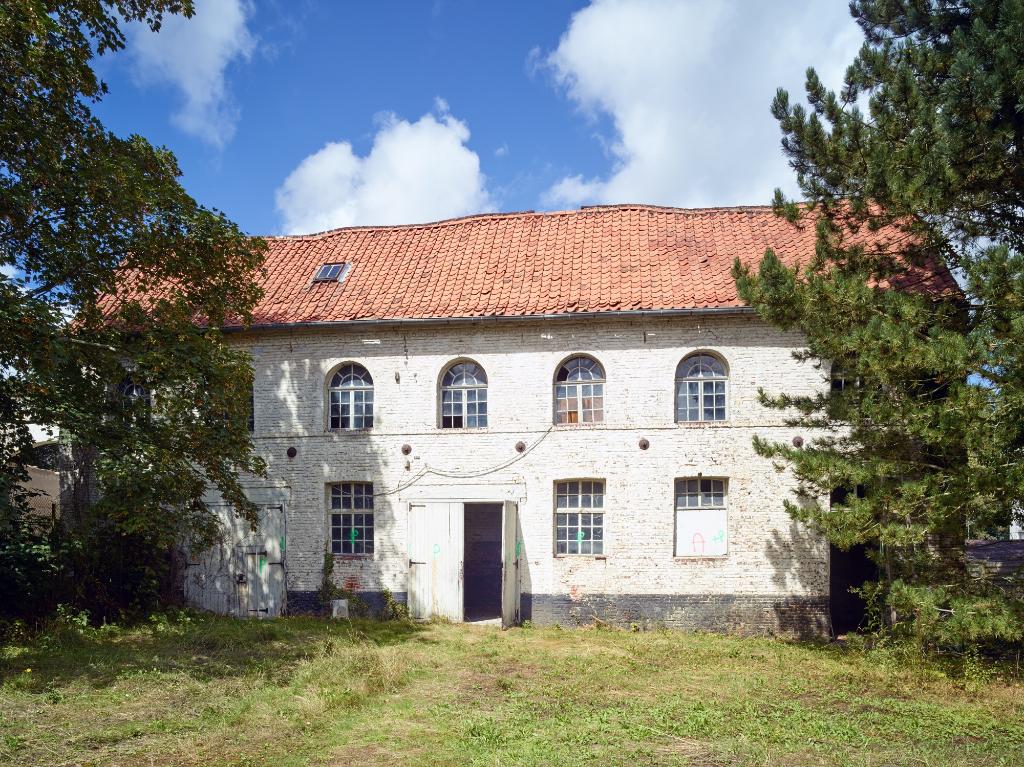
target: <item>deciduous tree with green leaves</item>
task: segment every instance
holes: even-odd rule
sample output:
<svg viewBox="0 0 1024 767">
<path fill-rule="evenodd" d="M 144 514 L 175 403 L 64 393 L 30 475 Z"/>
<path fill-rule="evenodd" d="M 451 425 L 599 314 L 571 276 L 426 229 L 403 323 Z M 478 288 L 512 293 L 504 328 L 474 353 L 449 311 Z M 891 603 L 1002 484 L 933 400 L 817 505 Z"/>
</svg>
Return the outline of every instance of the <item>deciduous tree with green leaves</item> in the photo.
<svg viewBox="0 0 1024 767">
<path fill-rule="evenodd" d="M 821 394 L 762 393 L 763 404 L 788 411 L 794 422 L 818 435 L 801 448 L 756 439 L 756 450 L 794 472 L 803 493 L 786 508 L 842 548 L 864 543 L 876 550 L 892 628 L 914 634 L 924 643 L 957 646 L 988 640 L 1020 641 L 1024 634 L 1023 604 L 966 568 L 962 545 L 966 537 L 1006 527 L 1024 499 L 1024 56 L 1024 3 L 1020 0 L 856 0 L 849 5 L 866 38 L 838 93 L 826 89 L 812 68 L 806 75 L 807 106 L 795 103 L 780 89 L 771 108 L 783 131 L 782 144 L 806 200 L 797 204 L 776 191 L 776 212 L 817 231 L 817 253 L 806 263 L 787 267 L 769 250 L 755 272 L 737 262 L 733 270 L 741 296 L 768 322 L 804 333 L 807 347 L 798 357 L 827 375 L 839 367 L 838 382 Z M 964 289 L 939 291 L 919 279 L 920 270 L 950 269 Z M 834 490 L 846 500 L 828 503 Z"/>
<path fill-rule="evenodd" d="M 250 402 L 251 364 L 245 355 L 225 344 L 220 328 L 227 322 L 246 323 L 260 294 L 255 278 L 266 246 L 244 235 L 222 213 L 202 207 L 183 190 L 175 156 L 137 136 L 120 137 L 106 130 L 90 109 L 107 91 L 92 69 L 93 58 L 124 48 L 123 23 L 144 22 L 156 33 L 165 14 L 193 15 L 192 0 L 6 0 L 0 7 L 0 389 L 0 411 L 4 419 L 0 445 L 0 569 L 19 573 L 0 584 L 0 611 L 32 613 L 61 600 L 104 614 L 153 607 L 169 548 L 183 539 L 201 547 L 216 536 L 215 519 L 201 498 L 211 485 L 242 515 L 255 522 L 255 510 L 239 486 L 239 473 L 263 471 L 246 427 Z M 16 491 L 27 460 L 28 423 L 55 425 L 86 468 L 59 530 L 47 532 L 26 511 L 24 493 Z"/>
</svg>

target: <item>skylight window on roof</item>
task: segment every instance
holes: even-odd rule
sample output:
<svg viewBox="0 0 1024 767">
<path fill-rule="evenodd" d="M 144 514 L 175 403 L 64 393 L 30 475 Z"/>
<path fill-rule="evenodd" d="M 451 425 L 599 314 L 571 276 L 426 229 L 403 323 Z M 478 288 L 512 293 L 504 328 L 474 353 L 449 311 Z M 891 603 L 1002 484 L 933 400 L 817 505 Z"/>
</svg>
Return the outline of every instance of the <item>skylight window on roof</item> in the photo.
<svg viewBox="0 0 1024 767">
<path fill-rule="evenodd" d="M 344 280 L 350 269 L 350 264 L 344 263 L 324 263 L 319 269 L 314 277 L 314 282 L 330 282 L 335 281 L 340 282 Z"/>
</svg>

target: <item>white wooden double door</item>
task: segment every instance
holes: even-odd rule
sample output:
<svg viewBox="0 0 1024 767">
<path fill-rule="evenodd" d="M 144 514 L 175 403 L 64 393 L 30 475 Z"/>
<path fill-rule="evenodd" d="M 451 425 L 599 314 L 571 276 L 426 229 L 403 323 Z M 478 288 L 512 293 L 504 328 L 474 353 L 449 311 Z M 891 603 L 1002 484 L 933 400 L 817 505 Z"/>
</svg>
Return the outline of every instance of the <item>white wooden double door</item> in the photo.
<svg viewBox="0 0 1024 767">
<path fill-rule="evenodd" d="M 408 602 L 411 618 L 425 620 L 436 617 L 461 622 L 464 618 L 464 545 L 465 511 L 463 502 L 431 501 L 410 503 L 408 514 Z M 520 583 L 519 568 L 522 545 L 518 532 L 517 508 L 515 503 L 504 502 L 502 512 L 502 548 L 501 616 L 503 628 L 518 623 L 520 607 Z"/>
</svg>

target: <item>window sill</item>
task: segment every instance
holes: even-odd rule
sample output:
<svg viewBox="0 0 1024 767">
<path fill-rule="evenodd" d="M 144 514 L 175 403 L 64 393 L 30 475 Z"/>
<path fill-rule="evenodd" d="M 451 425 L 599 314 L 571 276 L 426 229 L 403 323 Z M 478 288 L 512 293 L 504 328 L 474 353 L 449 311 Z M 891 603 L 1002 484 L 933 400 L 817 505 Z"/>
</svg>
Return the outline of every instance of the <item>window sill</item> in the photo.
<svg viewBox="0 0 1024 767">
<path fill-rule="evenodd" d="M 332 555 L 335 560 L 348 561 L 373 561 L 373 554 L 350 554 L 332 553 Z"/>
<path fill-rule="evenodd" d="M 571 560 L 575 559 L 592 560 L 607 560 L 607 555 L 602 554 L 598 555 L 586 554 L 554 554 L 553 559 L 560 559 Z"/>
<path fill-rule="evenodd" d="M 451 427 L 437 426 L 436 431 L 440 433 L 461 433 L 465 432 L 474 433 L 487 433 L 491 431 L 491 426 L 481 426 L 473 427 L 469 426 L 457 427 Z"/>
<path fill-rule="evenodd" d="M 325 433 L 329 435 L 350 436 L 370 434 L 373 430 L 373 427 L 365 427 L 367 428 L 349 429 L 326 429 Z"/>
<path fill-rule="evenodd" d="M 727 554 L 715 555 L 673 555 L 673 560 L 677 562 L 700 561 L 704 560 L 717 561 L 726 560 L 729 556 L 728 552 Z"/>
<path fill-rule="evenodd" d="M 605 422 L 599 423 L 557 423 L 553 424 L 554 430 L 587 430 L 600 429 L 605 427 Z"/>
<path fill-rule="evenodd" d="M 680 428 L 689 429 L 712 429 L 733 426 L 733 422 L 727 419 L 722 421 L 676 421 L 675 425 Z"/>
</svg>

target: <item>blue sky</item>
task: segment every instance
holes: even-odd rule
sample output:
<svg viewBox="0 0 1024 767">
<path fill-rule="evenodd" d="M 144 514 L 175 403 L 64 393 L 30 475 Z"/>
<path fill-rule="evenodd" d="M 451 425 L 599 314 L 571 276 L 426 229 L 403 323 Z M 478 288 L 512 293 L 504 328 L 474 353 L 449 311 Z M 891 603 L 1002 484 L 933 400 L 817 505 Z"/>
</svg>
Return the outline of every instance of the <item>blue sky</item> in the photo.
<svg viewBox="0 0 1024 767">
<path fill-rule="evenodd" d="M 193 20 L 171 19 L 156 36 L 144 28 L 129 29 L 127 50 L 96 63 L 111 92 L 96 110 L 107 126 L 121 134 L 136 132 L 176 152 L 186 188 L 203 203 L 223 210 L 249 233 L 309 232 L 342 225 L 419 222 L 489 210 L 556 209 L 601 202 L 636 202 L 688 206 L 767 203 L 775 185 L 795 192 L 768 108 L 777 85 L 801 95 L 804 69 L 813 64 L 828 83 L 836 84 L 862 41 L 843 0 L 714 0 L 596 0 L 592 2 L 326 2 L 270 0 L 199 0 Z"/>
</svg>

